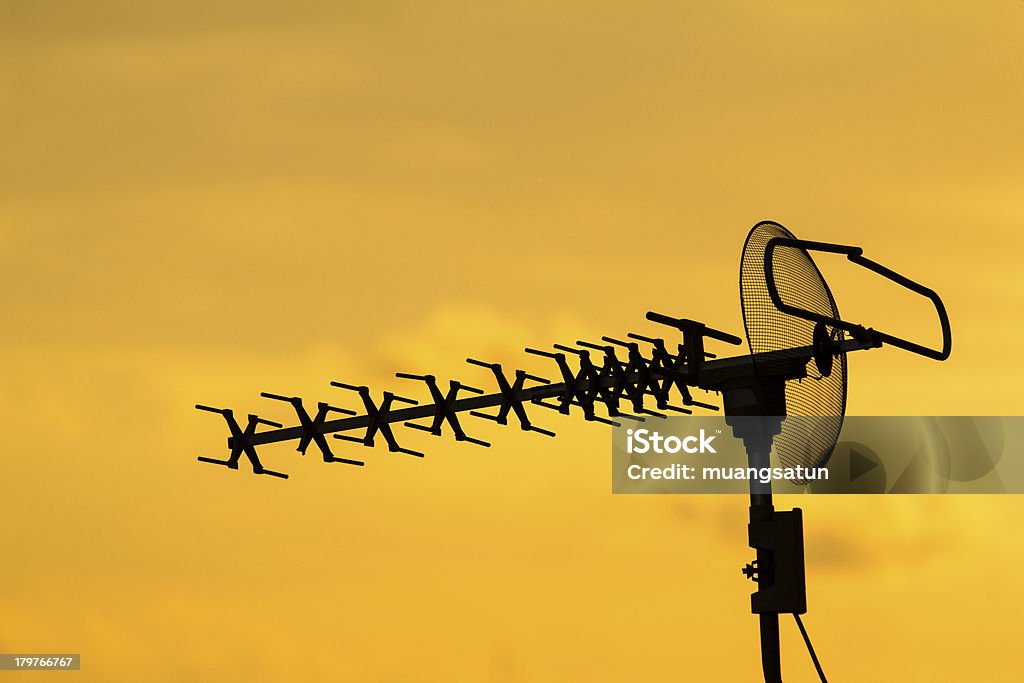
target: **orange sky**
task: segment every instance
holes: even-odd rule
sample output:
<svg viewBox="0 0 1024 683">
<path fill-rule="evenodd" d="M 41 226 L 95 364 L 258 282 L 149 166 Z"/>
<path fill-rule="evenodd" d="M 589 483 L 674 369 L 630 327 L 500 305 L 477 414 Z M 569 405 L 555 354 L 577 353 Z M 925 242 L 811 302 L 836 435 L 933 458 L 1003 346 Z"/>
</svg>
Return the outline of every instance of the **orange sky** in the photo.
<svg viewBox="0 0 1024 683">
<path fill-rule="evenodd" d="M 757 676 L 756 621 L 748 612 L 744 501 L 736 497 L 612 497 L 608 477 L 608 432 L 581 420 L 539 414 L 558 440 L 475 424 L 489 451 L 403 432 L 409 445 L 429 451 L 424 462 L 374 451 L 361 471 L 300 458 L 287 447 L 267 449 L 266 464 L 293 474 L 288 483 L 197 465 L 196 455 L 221 455 L 223 426 L 191 406 L 198 401 L 289 420 L 287 411 L 257 398 L 265 390 L 339 401 L 332 378 L 412 393 L 393 371 L 429 371 L 487 385 L 486 372 L 463 366 L 467 354 L 541 370 L 521 347 L 644 329 L 643 312 L 660 309 L 741 333 L 736 281 L 742 237 L 755 221 L 772 217 L 807 239 L 860 244 L 869 256 L 939 290 L 954 325 L 954 356 L 944 365 L 889 349 L 851 358 L 851 414 L 1019 414 L 1019 258 L 1024 148 L 1023 3 L 981 3 L 720 2 L 704 8 L 671 3 L 482 3 L 70 2 L 60 4 L 0 2 L 0 296 L 5 316 L 0 358 L 0 412 L 6 423 L 0 495 L 6 550 L 0 571 L 0 652 L 82 652 L 83 671 L 36 676 L 88 681 L 279 680 L 393 681 L 752 680 Z M 827 671 L 837 680 L 1019 680 L 1022 669 L 1012 642 L 1021 608 L 1019 498 L 995 497 L 804 499 L 809 580 L 808 625 Z M 866 323 L 932 334 L 916 302 L 865 282 L 839 262 L 823 262 L 843 312 Z M 814 680 L 793 626 L 784 623 L 786 681 Z"/>
</svg>

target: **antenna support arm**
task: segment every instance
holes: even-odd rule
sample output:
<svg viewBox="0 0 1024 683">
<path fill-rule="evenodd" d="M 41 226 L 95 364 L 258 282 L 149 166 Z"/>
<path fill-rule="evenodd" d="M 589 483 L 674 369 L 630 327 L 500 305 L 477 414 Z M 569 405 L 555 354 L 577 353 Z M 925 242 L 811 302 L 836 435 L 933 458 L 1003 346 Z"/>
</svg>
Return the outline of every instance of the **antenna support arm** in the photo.
<svg viewBox="0 0 1024 683">
<path fill-rule="evenodd" d="M 776 308 L 782 312 L 800 318 L 824 324 L 847 331 L 857 339 L 870 339 L 876 342 L 887 344 L 939 361 L 946 360 L 951 353 L 951 331 L 948 316 L 943 303 L 936 292 L 876 262 L 862 256 L 863 250 L 858 247 L 780 237 L 775 237 L 768 241 L 765 250 L 765 278 L 769 295 Z M 872 271 L 901 286 L 929 299 L 933 303 L 939 320 L 942 336 L 942 348 L 934 349 L 859 325 L 790 305 L 783 302 L 779 293 L 774 272 L 774 252 L 777 247 L 789 247 L 809 251 L 816 251 L 846 255 L 849 260 Z"/>
</svg>

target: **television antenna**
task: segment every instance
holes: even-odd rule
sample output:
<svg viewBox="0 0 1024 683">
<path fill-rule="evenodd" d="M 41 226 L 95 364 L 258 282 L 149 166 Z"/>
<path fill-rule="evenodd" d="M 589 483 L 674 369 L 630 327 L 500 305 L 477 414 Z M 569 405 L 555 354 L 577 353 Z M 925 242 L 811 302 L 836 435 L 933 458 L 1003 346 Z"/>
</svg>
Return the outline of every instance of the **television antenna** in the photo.
<svg viewBox="0 0 1024 683">
<path fill-rule="evenodd" d="M 237 470 L 244 454 L 254 473 L 287 479 L 289 475 L 263 467 L 255 448 L 266 444 L 296 441 L 300 454 L 315 444 L 325 462 L 363 467 L 365 461 L 335 456 L 326 435 L 372 448 L 381 435 L 390 452 L 423 458 L 424 453 L 400 446 L 391 426 L 397 424 L 441 436 L 447 429 L 458 440 L 483 448 L 491 444 L 467 434 L 459 418 L 460 412 L 506 425 L 513 416 L 521 429 L 554 438 L 554 432 L 535 426 L 527 413 L 527 406 L 541 406 L 567 415 L 578 408 L 586 420 L 620 427 L 622 420 L 643 421 L 673 413 L 690 414 L 696 409 L 718 411 L 720 406 L 694 399 L 692 388 L 719 395 L 727 424 L 744 443 L 750 467 L 769 467 L 773 455 L 786 466 L 820 467 L 828 463 L 845 415 L 848 353 L 889 345 L 942 362 L 951 351 L 951 329 L 943 303 L 934 291 L 864 257 L 859 247 L 800 240 L 777 222 L 763 221 L 749 230 L 741 256 L 740 295 L 749 353 L 722 358 L 704 348 L 707 341 L 739 346 L 743 339 L 693 320 L 648 311 L 646 319 L 682 333 L 674 353 L 664 339 L 629 332 L 624 340 L 606 336 L 599 343 L 580 340 L 573 346 L 554 344 L 553 350 L 529 349 L 525 352 L 553 360 L 562 380 L 558 383 L 517 369 L 511 381 L 500 364 L 467 358 L 467 363 L 490 370 L 498 389 L 492 394 L 452 379 L 444 392 L 433 375 L 398 372 L 396 377 L 425 383 L 430 395 L 429 404 L 385 391 L 377 402 L 367 386 L 332 381 L 330 385 L 359 395 L 363 413 L 321 402 L 312 417 L 299 397 L 263 392 L 261 397 L 291 404 L 300 424 L 290 427 L 249 414 L 246 428 L 241 428 L 232 410 L 196 405 L 197 409 L 222 415 L 230 431 L 227 459 L 199 457 L 199 461 Z M 826 679 L 800 617 L 807 610 L 801 509 L 774 510 L 771 485 L 751 478 L 748 537 L 757 559 L 742 570 L 758 587 L 751 596 L 752 612 L 759 616 L 762 668 L 766 683 L 781 683 L 779 614 L 793 614 L 821 681 Z M 942 331 L 942 346 L 932 349 L 840 318 L 837 304 L 809 252 L 834 253 L 932 301 Z M 804 422 L 784 420 L 787 415 L 818 416 L 810 430 Z"/>
</svg>

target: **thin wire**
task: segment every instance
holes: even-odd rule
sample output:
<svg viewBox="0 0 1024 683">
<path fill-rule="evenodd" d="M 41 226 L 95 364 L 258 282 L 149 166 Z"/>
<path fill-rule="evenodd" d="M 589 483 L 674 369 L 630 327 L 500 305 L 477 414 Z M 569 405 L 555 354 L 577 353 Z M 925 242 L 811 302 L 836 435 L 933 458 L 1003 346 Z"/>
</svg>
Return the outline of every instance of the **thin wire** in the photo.
<svg viewBox="0 0 1024 683">
<path fill-rule="evenodd" d="M 792 613 L 795 619 L 802 636 L 809 652 L 810 656 L 822 683 L 827 683 L 825 675 L 813 648 L 807 632 L 798 614 Z"/>
</svg>

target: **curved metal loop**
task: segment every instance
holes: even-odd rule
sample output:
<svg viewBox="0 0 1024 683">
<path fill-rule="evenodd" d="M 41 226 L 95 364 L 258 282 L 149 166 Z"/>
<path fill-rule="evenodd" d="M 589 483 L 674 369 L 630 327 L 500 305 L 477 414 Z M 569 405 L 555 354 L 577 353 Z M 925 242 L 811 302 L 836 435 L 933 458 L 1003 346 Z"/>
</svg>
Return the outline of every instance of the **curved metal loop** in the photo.
<svg viewBox="0 0 1024 683">
<path fill-rule="evenodd" d="M 863 250 L 859 247 L 778 237 L 767 241 L 764 264 L 767 289 L 773 303 L 781 312 L 814 322 L 818 322 L 850 332 L 856 338 L 866 338 L 881 344 L 887 344 L 940 361 L 948 359 L 951 351 L 951 331 L 948 316 L 942 301 L 935 291 L 909 279 L 876 262 L 862 256 Z M 773 253 L 779 246 L 796 248 L 806 251 L 818 251 L 846 255 L 849 260 L 874 272 L 897 284 L 931 300 L 938 316 L 942 334 L 942 345 L 940 349 L 934 349 L 856 324 L 812 312 L 783 302 L 779 294 L 774 275 Z"/>
</svg>

